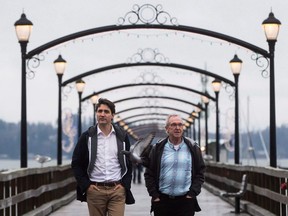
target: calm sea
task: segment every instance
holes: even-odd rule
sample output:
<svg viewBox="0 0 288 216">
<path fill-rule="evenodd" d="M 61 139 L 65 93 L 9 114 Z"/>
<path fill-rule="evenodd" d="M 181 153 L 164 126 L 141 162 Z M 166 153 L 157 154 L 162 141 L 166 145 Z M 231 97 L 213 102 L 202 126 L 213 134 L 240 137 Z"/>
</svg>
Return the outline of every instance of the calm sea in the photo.
<svg viewBox="0 0 288 216">
<path fill-rule="evenodd" d="M 19 169 L 20 167 L 20 160 L 2 159 L 0 159 L 0 172 L 1 170 L 14 169 Z M 262 166 L 264 167 L 269 166 L 269 161 L 264 159 L 258 159 L 256 163 L 254 162 L 256 161 L 249 159 L 251 160 L 242 160 L 242 164 L 245 165 L 258 166 Z M 28 168 L 40 168 L 41 166 L 41 164 L 35 160 L 28 160 Z M 277 164 L 279 167 L 288 168 L 288 159 L 278 159 L 277 162 Z M 56 160 L 52 160 L 43 164 L 43 167 L 51 166 L 55 166 L 57 165 L 57 161 Z M 63 165 L 72 163 L 71 162 L 71 159 L 64 159 L 62 162 Z M 233 164 L 234 162 L 234 160 L 229 160 L 228 162 L 229 164 Z"/>
<path fill-rule="evenodd" d="M 0 159 L 0 172 L 1 170 L 14 169 L 19 169 L 20 167 L 20 160 L 2 159 Z M 38 162 L 35 160 L 28 160 L 28 168 L 40 168 L 42 165 Z M 57 164 L 57 160 L 52 160 L 43 164 L 43 167 L 52 166 L 56 166 Z M 71 162 L 70 158 L 69 160 L 65 159 L 67 160 L 63 160 L 62 163 L 63 165 L 72 163 Z"/>
</svg>

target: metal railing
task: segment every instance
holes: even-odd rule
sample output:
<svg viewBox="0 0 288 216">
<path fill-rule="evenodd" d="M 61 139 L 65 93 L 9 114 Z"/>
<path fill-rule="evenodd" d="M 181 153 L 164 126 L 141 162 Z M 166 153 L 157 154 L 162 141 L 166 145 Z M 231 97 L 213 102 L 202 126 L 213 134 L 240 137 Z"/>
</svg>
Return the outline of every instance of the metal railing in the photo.
<svg viewBox="0 0 288 216">
<path fill-rule="evenodd" d="M 243 174 L 247 174 L 248 180 L 247 190 L 244 195 L 241 199 L 247 201 L 247 202 L 266 210 L 269 214 L 273 215 L 277 215 L 284 216 L 288 215 L 288 203 L 287 190 L 281 189 L 281 184 L 282 184 L 288 181 L 288 170 L 283 169 L 268 167 L 245 166 L 241 165 L 232 165 L 220 163 L 212 162 L 206 162 L 207 168 L 205 175 L 205 182 L 210 185 L 216 188 L 220 191 L 233 191 L 231 192 L 239 191 Z"/>
<path fill-rule="evenodd" d="M 61 198 L 73 191 L 75 191 L 76 185 L 70 165 L 65 165 L 61 166 L 57 166 L 41 168 L 26 168 L 13 171 L 9 171 L 0 173 L 0 215 L 6 216 L 11 215 L 20 216 L 39 208 L 44 205 Z"/>
</svg>

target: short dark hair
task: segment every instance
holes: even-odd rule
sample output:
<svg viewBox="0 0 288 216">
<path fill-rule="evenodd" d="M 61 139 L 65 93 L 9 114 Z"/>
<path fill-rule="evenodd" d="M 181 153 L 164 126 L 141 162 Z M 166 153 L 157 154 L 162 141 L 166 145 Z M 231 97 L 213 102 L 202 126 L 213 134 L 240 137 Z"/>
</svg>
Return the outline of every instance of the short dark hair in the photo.
<svg viewBox="0 0 288 216">
<path fill-rule="evenodd" d="M 115 104 L 109 100 L 105 98 L 100 98 L 99 97 L 98 102 L 96 105 L 96 113 L 97 111 L 101 104 L 102 105 L 107 105 L 111 111 L 112 114 L 115 114 L 116 110 L 115 112 Z"/>
</svg>

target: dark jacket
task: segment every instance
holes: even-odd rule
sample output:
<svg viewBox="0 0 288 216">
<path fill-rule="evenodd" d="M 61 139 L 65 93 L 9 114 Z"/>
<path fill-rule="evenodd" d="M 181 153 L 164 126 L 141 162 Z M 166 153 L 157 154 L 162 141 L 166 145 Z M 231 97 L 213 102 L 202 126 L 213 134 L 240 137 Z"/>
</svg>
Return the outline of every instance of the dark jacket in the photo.
<svg viewBox="0 0 288 216">
<path fill-rule="evenodd" d="M 86 192 L 91 183 L 88 174 L 93 170 L 93 166 L 96 160 L 97 150 L 97 126 L 92 126 L 86 131 L 81 135 L 75 148 L 73 153 L 71 165 L 77 182 L 77 200 L 86 201 Z M 129 159 L 125 155 L 120 152 L 123 150 L 129 151 L 130 147 L 130 143 L 126 132 L 117 126 L 113 125 L 116 135 L 117 139 L 118 153 L 118 157 L 121 169 L 121 183 L 124 187 L 126 191 L 126 204 L 134 204 L 135 201 L 130 189 L 131 188 L 132 172 L 132 165 Z M 91 149 L 90 153 L 88 147 L 89 143 L 89 139 L 91 139 Z M 89 162 L 89 156 L 92 159 Z"/>
<path fill-rule="evenodd" d="M 149 163 L 146 168 L 145 174 L 144 175 L 147 189 L 149 194 L 153 200 L 160 196 L 159 187 L 159 178 L 160 174 L 161 160 L 165 144 L 168 142 L 168 136 L 154 145 L 150 153 L 149 158 Z M 191 185 L 189 190 L 187 194 L 188 195 L 195 198 L 196 202 L 195 211 L 202 211 L 198 204 L 196 196 L 200 194 L 202 185 L 204 182 L 205 163 L 204 162 L 201 151 L 198 145 L 190 139 L 183 137 L 185 143 L 189 147 L 192 157 L 192 174 Z"/>
</svg>

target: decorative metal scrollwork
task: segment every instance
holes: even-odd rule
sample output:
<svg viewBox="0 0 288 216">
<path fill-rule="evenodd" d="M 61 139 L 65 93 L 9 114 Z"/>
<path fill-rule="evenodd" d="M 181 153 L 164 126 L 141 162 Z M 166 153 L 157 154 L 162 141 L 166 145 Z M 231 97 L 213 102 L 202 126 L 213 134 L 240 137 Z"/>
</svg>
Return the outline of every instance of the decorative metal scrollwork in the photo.
<svg viewBox="0 0 288 216">
<path fill-rule="evenodd" d="M 139 94 L 139 96 L 160 96 L 161 94 L 157 88 L 153 87 L 149 87 L 142 89 Z"/>
<path fill-rule="evenodd" d="M 26 73 L 27 78 L 29 79 L 33 79 L 35 76 L 35 71 L 34 69 L 39 67 L 40 65 L 40 61 L 44 61 L 45 59 L 44 55 L 38 55 L 37 57 L 33 56 L 32 58 L 28 59 L 26 64 L 27 66 L 28 71 Z"/>
<path fill-rule="evenodd" d="M 75 89 L 73 84 L 71 83 L 67 85 L 62 88 L 62 100 L 65 101 L 68 99 L 68 95 L 72 92 L 72 89 Z"/>
<path fill-rule="evenodd" d="M 222 82 L 222 86 L 224 90 L 225 88 L 225 92 L 229 95 L 229 99 L 232 100 L 235 98 L 235 88 L 234 88 L 229 84 L 224 82 L 223 84 Z"/>
<path fill-rule="evenodd" d="M 268 59 L 268 58 L 258 54 L 259 53 L 254 53 L 253 55 L 252 53 L 251 59 L 254 60 L 255 60 L 257 66 L 261 68 L 261 73 L 262 77 L 267 78 L 269 77 L 269 73 L 268 68 L 270 64 L 269 60 Z"/>
<path fill-rule="evenodd" d="M 140 6 L 136 4 L 132 6 L 132 11 L 127 12 L 124 17 L 120 17 L 118 20 L 118 25 L 123 25 L 126 23 L 134 25 L 137 24 L 158 24 L 162 25 L 167 24 L 174 25 L 178 25 L 177 20 L 175 17 L 171 17 L 169 13 L 165 11 L 162 10 L 162 5 L 160 5 L 154 6 L 150 4 L 145 4 L 141 6 Z"/>
<path fill-rule="evenodd" d="M 162 53 L 160 53 L 158 49 L 146 48 L 144 49 L 139 49 L 137 53 L 133 54 L 132 57 L 128 58 L 127 63 L 138 63 L 142 62 L 143 63 L 147 62 L 164 63 L 170 63 L 169 58 L 165 57 Z"/>
<path fill-rule="evenodd" d="M 156 73 L 149 71 L 141 73 L 137 78 L 136 76 L 135 83 L 163 83 L 164 80 Z"/>
</svg>

